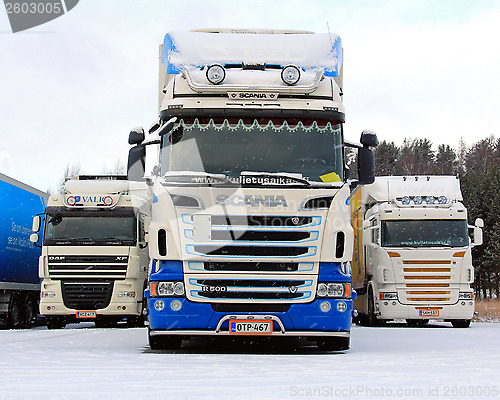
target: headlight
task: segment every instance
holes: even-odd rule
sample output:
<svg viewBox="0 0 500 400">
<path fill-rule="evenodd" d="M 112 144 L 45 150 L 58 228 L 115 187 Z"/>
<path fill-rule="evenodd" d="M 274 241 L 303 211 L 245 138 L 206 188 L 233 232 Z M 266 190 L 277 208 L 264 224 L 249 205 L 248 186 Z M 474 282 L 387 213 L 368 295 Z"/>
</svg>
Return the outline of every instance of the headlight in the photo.
<svg viewBox="0 0 500 400">
<path fill-rule="evenodd" d="M 55 298 L 56 296 L 57 295 L 53 292 L 49 291 L 42 291 L 41 293 L 41 297 L 42 299 L 49 298 Z"/>
<path fill-rule="evenodd" d="M 159 282 L 151 282 L 150 289 L 151 296 L 157 297 L 172 296 L 183 296 L 185 292 L 184 286 L 183 282 L 167 282 L 161 281 Z"/>
<path fill-rule="evenodd" d="M 300 80 L 300 76 L 301 76 L 299 68 L 293 65 L 289 65 L 285 67 L 284 67 L 281 73 L 281 77 L 284 83 L 288 85 L 294 85 Z"/>
<path fill-rule="evenodd" d="M 226 75 L 225 70 L 223 66 L 219 64 L 213 64 L 207 69 L 206 76 L 209 82 L 215 85 L 222 83 L 225 78 Z"/>
<path fill-rule="evenodd" d="M 472 292 L 462 292 L 460 293 L 459 294 L 459 300 L 470 300 L 474 299 L 474 293 Z"/>
<path fill-rule="evenodd" d="M 320 297 L 343 298 L 351 298 L 351 283 L 319 283 L 317 289 L 317 296 Z"/>
<path fill-rule="evenodd" d="M 379 296 L 380 300 L 397 300 L 398 298 L 397 293 L 393 292 L 382 292 L 378 294 L 380 295 Z"/>
</svg>

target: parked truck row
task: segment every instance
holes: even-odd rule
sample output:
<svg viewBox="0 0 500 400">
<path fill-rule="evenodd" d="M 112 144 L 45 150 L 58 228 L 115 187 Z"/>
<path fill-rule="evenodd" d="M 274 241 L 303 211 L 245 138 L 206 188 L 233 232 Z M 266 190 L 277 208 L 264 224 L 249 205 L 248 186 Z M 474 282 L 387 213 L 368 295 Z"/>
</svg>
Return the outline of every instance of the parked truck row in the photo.
<svg viewBox="0 0 500 400">
<path fill-rule="evenodd" d="M 40 308 L 49 328 L 62 328 L 66 323 L 93 320 L 97 326 L 111 326 L 124 319 L 132 326 L 140 325 L 147 313 L 149 343 L 152 349 L 181 347 L 184 340 L 199 336 L 296 336 L 315 341 L 323 349 L 340 350 L 349 348 L 352 319 L 371 325 L 402 318 L 413 326 L 437 318 L 449 321 L 456 327 L 468 327 L 474 311 L 472 248 L 482 242 L 482 220 L 469 227 L 457 177 L 374 177 L 374 150 L 379 141 L 373 131 L 362 132 L 359 145 L 344 141 L 343 52 L 339 36 L 299 31 L 200 30 L 168 33 L 160 49 L 159 116 L 147 139 L 142 128 L 130 132 L 128 177 L 82 177 L 65 183 L 64 193 L 45 198 L 38 193 L 41 209 L 25 212 L 34 216 L 32 242 L 42 246 L 38 272 L 29 283 L 40 293 Z M 344 155 L 347 145 L 358 149 L 358 179 L 350 181 Z M 8 311 L 22 293 L 7 294 L 4 288 L 1 306 Z M 145 177 L 146 147 L 154 148 L 153 173 Z"/>
</svg>

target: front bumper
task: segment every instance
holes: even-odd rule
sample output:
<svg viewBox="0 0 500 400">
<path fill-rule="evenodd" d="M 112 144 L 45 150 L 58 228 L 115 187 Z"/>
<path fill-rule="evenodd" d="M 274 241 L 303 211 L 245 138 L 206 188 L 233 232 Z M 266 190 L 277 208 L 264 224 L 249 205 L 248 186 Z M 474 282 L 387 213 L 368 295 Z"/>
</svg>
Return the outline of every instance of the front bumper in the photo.
<svg viewBox="0 0 500 400">
<path fill-rule="evenodd" d="M 215 311 L 210 303 L 196 303 L 183 298 L 156 298 L 148 298 L 149 325 L 152 335 L 172 334 L 183 335 L 229 335 L 229 320 L 234 319 L 268 319 L 273 321 L 273 331 L 272 336 L 329 336 L 348 337 L 351 326 L 353 308 L 351 299 L 326 299 L 316 300 L 311 303 L 303 304 L 292 304 L 286 312 L 223 312 Z M 177 312 L 172 309 L 171 305 L 174 300 L 180 301 L 182 306 Z M 330 303 L 330 311 L 323 312 L 320 307 L 322 302 Z M 159 300 L 163 301 L 165 307 L 160 311 L 155 308 L 155 303 Z M 337 307 L 342 301 L 346 306 L 345 311 L 339 311 Z"/>
<path fill-rule="evenodd" d="M 451 305 L 444 305 L 440 304 L 432 305 L 404 305 L 396 300 L 380 300 L 375 305 L 377 317 L 384 320 L 403 319 L 429 319 L 462 320 L 472 319 L 474 312 L 474 301 L 468 300 L 459 300 L 458 303 Z"/>
</svg>

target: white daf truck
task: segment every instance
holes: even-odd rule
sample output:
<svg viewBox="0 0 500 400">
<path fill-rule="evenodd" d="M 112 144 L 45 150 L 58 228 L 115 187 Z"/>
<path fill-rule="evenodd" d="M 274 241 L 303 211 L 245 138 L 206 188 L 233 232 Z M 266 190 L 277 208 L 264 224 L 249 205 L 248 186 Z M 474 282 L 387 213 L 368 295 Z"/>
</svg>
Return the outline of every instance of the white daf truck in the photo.
<svg viewBox="0 0 500 400">
<path fill-rule="evenodd" d="M 64 194 L 56 194 L 49 197 L 45 213 L 45 227 L 42 252 L 39 262 L 39 274 L 42 279 L 41 290 L 40 311 L 45 317 L 49 329 L 63 328 L 69 322 L 93 321 L 98 327 L 113 326 L 124 318 L 131 327 L 143 325 L 145 307 L 143 300 L 143 292 L 146 286 L 148 265 L 149 261 L 146 234 L 150 218 L 150 202 L 149 187 L 143 182 L 126 181 L 126 177 L 81 177 L 65 182 Z M 32 241 L 38 242 L 38 234 L 33 234 Z"/>
<path fill-rule="evenodd" d="M 474 226 L 467 226 L 467 209 L 463 206 L 458 176 L 393 176 L 376 178 L 374 183 L 361 188 L 351 197 L 352 221 L 355 234 L 352 265 L 353 285 L 358 294 L 355 306 L 359 313 L 358 320 L 369 325 L 396 319 L 403 319 L 412 326 L 426 323 L 432 318 L 451 322 L 454 327 L 468 327 L 474 312 L 474 293 L 471 288 L 474 278 L 474 271 L 471 252 L 473 247 L 482 244 L 482 219 L 477 219 Z M 468 229 L 473 229 L 473 241 L 468 236 Z"/>
<path fill-rule="evenodd" d="M 140 131 L 131 133 L 129 143 L 137 145 L 129 152 L 129 167 L 143 164 L 144 145 L 160 142 L 158 175 L 152 179 L 153 199 L 149 241 L 152 266 L 146 295 L 148 299 L 149 341 L 151 348 L 180 347 L 184 339 L 202 335 L 279 336 L 299 336 L 313 340 L 326 349 L 342 350 L 349 347 L 352 307 L 350 260 L 352 255 L 353 231 L 350 223 L 349 186 L 344 165 L 344 107 L 342 101 L 342 46 L 338 35 L 277 31 L 208 30 L 168 33 L 160 50 L 160 121 L 155 128 L 158 140 L 145 141 Z M 375 134 L 365 131 L 359 146 L 361 182 L 372 183 L 374 169 L 372 148 L 378 144 Z"/>
</svg>

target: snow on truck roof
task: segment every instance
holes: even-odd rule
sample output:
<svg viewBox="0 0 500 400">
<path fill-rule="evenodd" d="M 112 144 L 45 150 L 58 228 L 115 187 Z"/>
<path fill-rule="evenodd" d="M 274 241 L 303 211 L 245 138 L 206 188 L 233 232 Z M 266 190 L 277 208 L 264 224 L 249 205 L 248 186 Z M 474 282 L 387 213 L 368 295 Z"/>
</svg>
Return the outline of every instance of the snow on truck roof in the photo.
<svg viewBox="0 0 500 400">
<path fill-rule="evenodd" d="M 406 196 L 445 196 L 447 199 L 461 201 L 462 196 L 458 177 L 454 176 L 385 176 L 383 177 L 376 177 L 374 183 L 364 187 L 364 191 L 363 201 L 366 203 L 375 201 L 380 202 L 391 201 L 396 198 L 400 198 Z"/>
<path fill-rule="evenodd" d="M 178 74 L 187 66 L 194 66 L 200 68 L 214 63 L 227 64 L 271 64 L 283 66 L 293 64 L 304 69 L 323 68 L 326 76 L 338 77 L 343 60 L 341 39 L 338 35 L 325 33 L 319 34 L 297 31 L 274 31 L 220 30 L 216 32 L 207 31 L 171 32 L 165 35 L 161 57 L 168 74 Z"/>
</svg>

